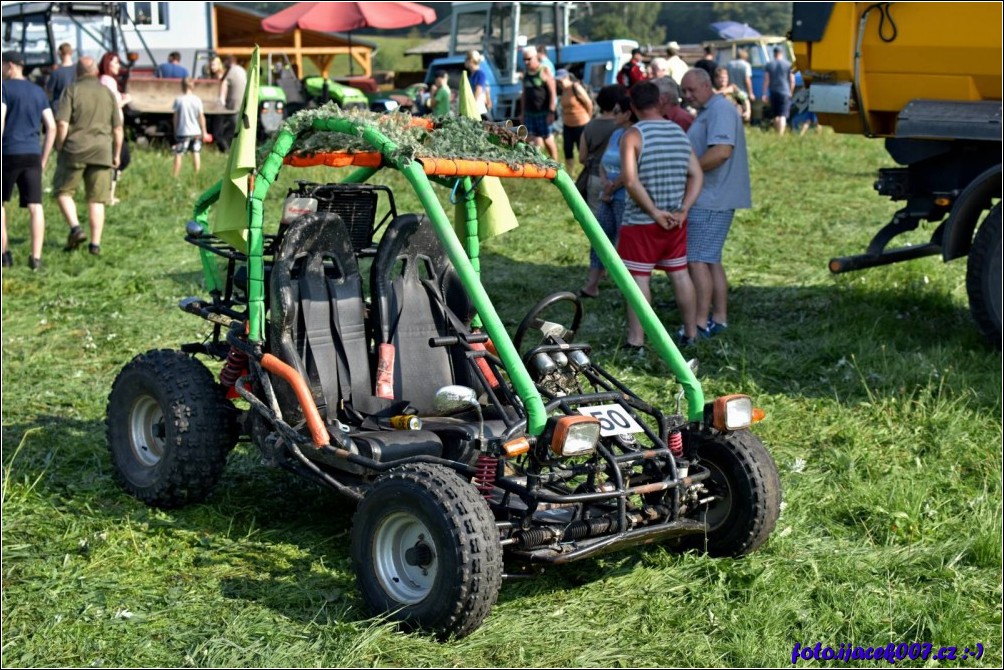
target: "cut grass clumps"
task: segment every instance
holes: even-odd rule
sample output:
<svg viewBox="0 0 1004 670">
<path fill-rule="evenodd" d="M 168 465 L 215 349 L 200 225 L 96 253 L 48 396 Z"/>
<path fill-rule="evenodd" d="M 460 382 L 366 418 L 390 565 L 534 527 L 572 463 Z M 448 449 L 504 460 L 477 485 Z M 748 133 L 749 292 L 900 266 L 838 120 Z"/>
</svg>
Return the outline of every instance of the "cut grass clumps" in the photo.
<svg viewBox="0 0 1004 670">
<path fill-rule="evenodd" d="M 558 169 L 559 164 L 549 159 L 532 145 L 520 140 L 515 130 L 500 124 L 456 116 L 438 117 L 432 121 L 432 128 L 427 128 L 424 123 L 412 123 L 412 117 L 406 113 L 382 114 L 356 109 L 343 110 L 336 103 L 328 103 L 321 107 L 300 111 L 284 123 L 282 129 L 299 138 L 296 154 L 307 155 L 330 152 L 356 153 L 374 151 L 373 146 L 362 138 L 362 129 L 373 126 L 397 147 L 393 157 L 408 159 L 436 157 L 454 159 L 502 162 L 514 167 L 525 164 Z M 358 135 L 317 130 L 312 129 L 316 119 L 344 118 L 357 122 Z M 273 147 L 270 141 L 259 150 L 259 156 L 267 155 Z"/>
<path fill-rule="evenodd" d="M 138 353 L 205 339 L 206 323 L 177 309 L 179 299 L 205 295 L 197 250 L 182 240 L 196 198 L 225 172 L 226 157 L 206 147 L 199 176 L 186 163 L 180 180 L 171 180 L 168 149 L 137 149 L 116 193 L 123 201 L 108 210 L 101 257 L 61 251 L 68 231 L 53 198 L 46 197 L 45 269 L 35 274 L 27 268 L 27 213 L 10 202 L 6 210 L 15 265 L 2 274 L 2 627 L 4 667 L 212 667 L 600 667 L 789 666 L 793 646 L 930 642 L 935 646 L 984 647 L 983 659 L 959 662 L 974 668 L 1001 665 L 1002 401 L 1001 355 L 986 348 L 967 311 L 964 259 L 945 264 L 935 257 L 833 277 L 825 267 L 830 257 L 861 252 L 898 207 L 873 191 L 875 169 L 893 166 L 880 141 L 828 133 L 781 137 L 751 129 L 748 136 L 755 208 L 738 213 L 724 252 L 730 287 L 729 331 L 693 349 L 706 397 L 744 391 L 767 413 L 755 428 L 779 466 L 784 503 L 776 529 L 762 549 L 743 560 L 716 560 L 649 545 L 552 569 L 531 579 L 506 581 L 490 618 L 467 639 L 441 643 L 365 616 L 347 555 L 352 505 L 287 473 L 263 466 L 253 446 L 240 445 L 230 454 L 221 481 L 205 503 L 167 512 L 150 509 L 115 486 L 104 430 L 106 400 L 117 372 Z M 503 180 L 521 227 L 482 244 L 482 279 L 510 333 L 534 303 L 556 290 L 577 290 L 588 271 L 588 245 L 554 188 L 540 180 Z M 592 356 L 651 401 L 674 409 L 676 387 L 662 362 L 629 360 L 620 351 L 625 331 L 624 303 L 608 280 L 595 300 L 587 301 L 579 338 L 592 344 Z M 265 204 L 265 229 L 276 230 L 285 194 L 296 180 L 337 181 L 349 170 L 283 168 Z M 670 329 L 680 324 L 667 279 L 657 275 L 652 282 L 656 312 Z M 375 179 L 393 188 L 399 212 L 422 211 L 402 176 L 384 169 Z M 933 224 L 907 239 L 926 243 Z"/>
</svg>

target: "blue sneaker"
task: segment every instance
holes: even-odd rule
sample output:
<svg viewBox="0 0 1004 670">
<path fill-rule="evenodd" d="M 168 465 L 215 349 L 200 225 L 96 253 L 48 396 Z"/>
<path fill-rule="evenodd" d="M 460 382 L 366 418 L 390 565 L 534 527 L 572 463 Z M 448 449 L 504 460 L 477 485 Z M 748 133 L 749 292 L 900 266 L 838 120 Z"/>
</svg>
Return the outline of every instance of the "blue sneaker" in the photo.
<svg viewBox="0 0 1004 670">
<path fill-rule="evenodd" d="M 707 333 L 707 337 L 712 337 L 723 332 L 728 328 L 727 324 L 715 322 L 712 318 L 709 318 L 707 324 L 707 328 L 703 331 Z"/>
</svg>

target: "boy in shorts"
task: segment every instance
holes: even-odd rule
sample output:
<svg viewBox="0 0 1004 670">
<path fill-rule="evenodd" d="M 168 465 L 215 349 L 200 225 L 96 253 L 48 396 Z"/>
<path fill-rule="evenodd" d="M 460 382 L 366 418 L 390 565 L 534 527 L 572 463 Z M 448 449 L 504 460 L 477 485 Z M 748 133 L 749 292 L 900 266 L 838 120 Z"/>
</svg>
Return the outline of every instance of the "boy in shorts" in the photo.
<svg viewBox="0 0 1004 670">
<path fill-rule="evenodd" d="M 631 107 L 639 121 L 623 135 L 620 144 L 622 177 L 629 196 L 626 206 L 618 243 L 618 252 L 647 301 L 651 302 L 650 278 L 653 269 L 663 269 L 670 278 L 683 323 L 678 335 L 680 346 L 689 346 L 696 341 L 698 330 L 694 287 L 688 274 L 686 221 L 688 211 L 702 189 L 703 175 L 686 134 L 677 124 L 662 117 L 660 91 L 656 84 L 644 80 L 630 88 Z M 645 334 L 640 317 L 628 307 L 627 346 L 642 354 Z"/>
<path fill-rule="evenodd" d="M 174 112 L 173 121 L 174 125 L 175 143 L 172 148 L 174 156 L 173 169 L 173 176 L 177 178 L 180 173 L 183 155 L 191 151 L 195 173 L 199 172 L 201 167 L 200 156 L 203 141 L 207 135 L 205 115 L 202 100 L 193 93 L 193 86 L 190 79 L 186 77 L 182 81 L 182 95 L 176 98 L 173 105 Z"/>
</svg>

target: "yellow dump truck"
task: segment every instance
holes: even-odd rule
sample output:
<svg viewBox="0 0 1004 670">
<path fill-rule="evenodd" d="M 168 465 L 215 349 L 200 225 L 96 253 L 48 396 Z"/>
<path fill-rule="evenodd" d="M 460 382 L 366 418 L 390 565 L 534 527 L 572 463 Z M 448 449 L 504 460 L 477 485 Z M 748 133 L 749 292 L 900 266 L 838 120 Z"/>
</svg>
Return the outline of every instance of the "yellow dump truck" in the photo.
<svg viewBox="0 0 1004 670">
<path fill-rule="evenodd" d="M 906 203 L 874 237 L 864 254 L 831 259 L 830 270 L 837 273 L 939 254 L 946 261 L 968 256 L 967 288 L 972 316 L 993 345 L 1001 347 L 1002 307 L 1001 155 L 1002 151 L 1002 3 L 841 2 L 837 3 L 795 3 L 790 37 L 794 43 L 795 61 L 809 89 L 809 108 L 838 132 L 883 138 L 890 155 L 900 167 L 881 169 L 875 187 L 879 194 Z M 916 229 L 924 221 L 937 223 L 928 244 L 887 247 L 898 234 Z"/>
</svg>

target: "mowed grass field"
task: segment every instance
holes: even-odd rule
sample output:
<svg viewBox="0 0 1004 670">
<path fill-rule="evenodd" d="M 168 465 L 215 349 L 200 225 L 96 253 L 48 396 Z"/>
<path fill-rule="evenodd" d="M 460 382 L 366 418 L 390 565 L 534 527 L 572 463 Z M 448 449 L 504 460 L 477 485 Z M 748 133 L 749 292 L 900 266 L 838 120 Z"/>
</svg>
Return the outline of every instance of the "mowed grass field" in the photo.
<svg viewBox="0 0 1004 670">
<path fill-rule="evenodd" d="M 163 150 L 137 150 L 119 188 L 120 204 L 110 209 L 101 258 L 61 252 L 67 230 L 53 201 L 48 199 L 45 268 L 37 274 L 27 270 L 27 218 L 22 210 L 8 209 L 15 266 L 2 275 L 2 649 L 4 666 L 321 667 L 325 666 L 556 667 L 790 666 L 794 644 L 872 647 L 914 642 L 958 648 L 957 661 L 897 661 L 899 667 L 1001 666 L 1002 658 L 1002 413 L 1001 354 L 988 348 L 968 315 L 964 261 L 945 265 L 937 257 L 835 277 L 826 268 L 831 256 L 860 252 L 896 208 L 871 189 L 876 168 L 891 165 L 879 141 L 824 134 L 782 138 L 752 129 L 749 138 L 755 208 L 739 213 L 724 254 L 730 281 L 730 330 L 696 348 L 705 395 L 748 392 L 768 415 L 755 429 L 778 463 L 784 497 L 780 522 L 762 551 L 741 560 L 716 560 L 650 545 L 546 571 L 535 579 L 506 582 L 486 624 L 463 640 L 441 643 L 365 616 L 349 564 L 350 505 L 333 494 L 260 464 L 254 446 L 238 445 L 214 494 L 203 504 L 168 512 L 147 508 L 114 485 L 104 429 L 107 396 L 118 371 L 138 352 L 203 340 L 207 324 L 177 309 L 180 298 L 203 294 L 198 254 L 182 238 L 196 196 L 222 175 L 224 156 L 208 151 L 197 179 L 187 161 L 180 181 L 170 178 L 170 156 Z M 555 290 L 579 288 L 586 274 L 589 246 L 554 189 L 543 183 L 506 183 L 522 227 L 483 245 L 483 279 L 511 333 L 530 305 Z M 589 301 L 580 338 L 593 343 L 595 355 L 650 399 L 672 408 L 676 389 L 661 361 L 628 362 L 617 352 L 624 333 L 623 302 L 608 283 L 598 299 Z M 341 172 L 285 169 L 266 206 L 266 224 L 275 229 L 282 197 L 296 178 L 336 182 Z M 656 308 L 669 328 L 679 325 L 667 280 L 654 281 Z M 397 175 L 380 176 L 395 189 L 399 211 L 418 211 L 417 201 Z M 850 666 L 882 667 L 887 661 L 851 661 Z M 960 659 L 979 643 L 983 657 Z"/>
</svg>

